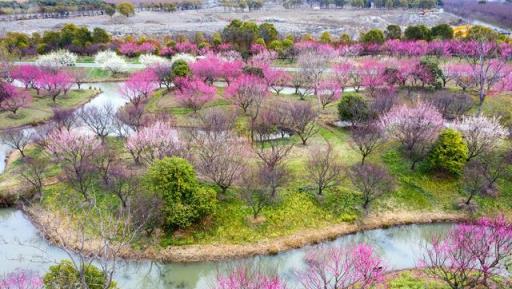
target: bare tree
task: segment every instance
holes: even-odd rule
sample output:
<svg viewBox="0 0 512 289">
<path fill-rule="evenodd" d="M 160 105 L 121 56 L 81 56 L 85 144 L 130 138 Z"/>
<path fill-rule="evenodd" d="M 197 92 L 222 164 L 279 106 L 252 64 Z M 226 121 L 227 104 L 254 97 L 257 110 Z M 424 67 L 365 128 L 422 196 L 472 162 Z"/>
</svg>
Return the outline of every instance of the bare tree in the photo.
<svg viewBox="0 0 512 289">
<path fill-rule="evenodd" d="M 88 74 L 87 70 L 86 70 L 82 68 L 78 68 L 74 69 L 69 69 L 68 71 L 70 75 L 71 75 L 79 90 L 80 88 L 81 90 L 81 85 L 87 80 Z"/>
<path fill-rule="evenodd" d="M 261 167 L 256 169 L 249 169 L 243 174 L 241 188 L 241 197 L 245 202 L 252 210 L 252 216 L 255 221 L 260 214 L 263 209 L 271 204 L 273 199 L 271 192 L 271 190 L 266 182 L 261 170 Z"/>
<path fill-rule="evenodd" d="M 272 191 L 271 193 L 272 197 L 276 197 L 276 191 L 277 187 L 281 182 L 286 174 L 286 170 L 283 165 L 286 157 L 287 157 L 293 147 L 293 143 L 288 143 L 280 141 L 278 137 L 276 137 L 276 123 L 274 122 L 275 118 L 271 117 L 271 114 L 265 114 L 260 117 L 258 122 L 253 129 L 258 137 L 258 142 L 253 145 L 254 150 L 256 154 L 263 163 L 265 168 L 263 171 L 265 172 L 266 176 L 272 184 Z"/>
<path fill-rule="evenodd" d="M 86 126 L 90 129 L 101 139 L 102 143 L 106 140 L 105 139 L 111 132 L 113 128 L 113 120 L 115 112 L 113 107 L 111 103 L 106 103 L 99 107 L 95 106 L 91 106 L 85 107 L 81 109 L 79 114 L 81 119 Z"/>
<path fill-rule="evenodd" d="M 58 108 L 53 108 L 53 115 L 52 120 L 55 124 L 56 126 L 59 130 L 64 129 L 68 130 L 68 131 L 76 125 L 78 119 L 74 109 Z"/>
<path fill-rule="evenodd" d="M 449 119 L 455 119 L 459 118 L 469 111 L 473 106 L 473 101 L 470 96 L 464 93 L 450 93 L 445 91 L 441 91 L 433 95 L 432 100 L 433 105 L 441 112 L 444 118 Z"/>
<path fill-rule="evenodd" d="M 324 190 L 338 185 L 342 177 L 342 173 L 343 167 L 337 156 L 334 152 L 331 144 L 329 142 L 325 148 L 316 147 L 310 150 L 307 165 L 308 177 L 316 184 L 318 195 L 323 195 Z"/>
<path fill-rule="evenodd" d="M 362 157 L 361 164 L 364 164 L 366 159 L 377 147 L 383 143 L 384 139 L 384 133 L 382 129 L 377 125 L 373 123 L 363 123 L 363 124 L 356 126 L 352 129 L 352 136 L 354 145 L 358 150 Z"/>
<path fill-rule="evenodd" d="M 126 126 L 130 127 L 132 130 L 137 131 L 145 124 L 144 109 L 144 105 L 140 104 L 139 106 L 135 106 L 131 104 L 127 104 L 116 113 L 115 117 L 116 121 L 114 122 L 116 131 L 125 137 L 127 136 L 123 133 L 127 131 Z"/>
<path fill-rule="evenodd" d="M 463 177 L 461 181 L 462 189 L 469 196 L 462 205 L 465 207 L 470 208 L 471 202 L 474 197 L 478 195 L 483 196 L 495 196 L 498 194 L 498 190 L 496 186 L 497 181 L 510 175 L 509 168 L 512 162 L 512 158 L 510 153 L 488 153 L 477 158 L 470 160 L 466 165 L 464 169 Z"/>
<path fill-rule="evenodd" d="M 135 226 L 131 221 L 130 213 L 127 209 L 119 211 L 102 208 L 95 206 L 86 206 L 82 208 L 64 208 L 65 213 L 58 218 L 52 218 L 52 220 L 44 222 L 41 227 L 44 234 L 51 236 L 53 241 L 66 253 L 73 267 L 78 273 L 80 289 L 89 289 L 86 271 L 92 265 L 96 266 L 102 272 L 101 282 L 98 282 L 101 289 L 111 289 L 114 275 L 122 261 L 121 257 L 123 252 L 129 248 L 132 242 L 139 237 L 141 230 L 141 226 Z M 72 227 L 64 231 L 62 229 L 63 224 L 72 224 Z M 73 215 L 77 214 L 82 217 L 70 219 L 72 215 L 70 211 L 73 211 Z"/>
<path fill-rule="evenodd" d="M 118 163 L 114 163 L 109 167 L 108 172 L 108 176 L 104 182 L 103 185 L 106 190 L 111 193 L 118 197 L 122 205 L 122 209 L 127 209 L 130 204 L 130 201 L 136 193 L 140 190 L 139 185 L 140 180 L 135 172 L 131 170 L 126 168 L 122 165 Z"/>
<path fill-rule="evenodd" d="M 26 157 L 23 161 L 22 165 L 19 170 L 19 174 L 25 181 L 31 185 L 32 189 L 35 199 L 40 199 L 44 183 L 45 174 L 48 167 L 48 159 L 41 157 L 34 158 Z"/>
<path fill-rule="evenodd" d="M 299 136 L 301 140 L 303 145 L 307 145 L 307 140 L 318 132 L 319 128 L 316 124 L 318 117 L 318 113 L 312 106 L 309 102 L 294 101 L 294 102 L 289 103 L 288 107 L 289 123 L 289 127 L 293 132 Z"/>
<path fill-rule="evenodd" d="M 377 197 L 384 193 L 392 191 L 394 187 L 393 179 L 385 169 L 379 166 L 371 164 L 357 164 L 352 167 L 349 174 L 353 184 L 354 184 L 363 195 L 363 208 L 367 214 L 370 202 L 374 200 Z"/>
<path fill-rule="evenodd" d="M 1 141 L 10 147 L 19 151 L 22 157 L 26 157 L 24 151 L 26 147 L 30 142 L 32 138 L 33 134 L 30 129 L 12 128 L 6 128 L 0 135 Z"/>
<path fill-rule="evenodd" d="M 299 67 L 298 74 L 300 78 L 304 79 L 306 83 L 310 85 L 313 90 L 316 96 L 318 85 L 328 67 L 329 63 L 331 59 L 331 55 L 312 50 L 305 50 L 300 53 L 297 60 L 298 66 Z"/>
</svg>

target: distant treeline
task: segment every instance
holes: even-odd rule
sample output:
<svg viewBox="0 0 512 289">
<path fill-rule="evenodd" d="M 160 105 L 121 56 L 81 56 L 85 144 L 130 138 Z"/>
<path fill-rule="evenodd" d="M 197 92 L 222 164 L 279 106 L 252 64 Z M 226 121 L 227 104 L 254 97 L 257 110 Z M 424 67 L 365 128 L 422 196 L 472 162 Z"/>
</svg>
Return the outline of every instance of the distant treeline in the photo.
<svg viewBox="0 0 512 289">
<path fill-rule="evenodd" d="M 342 8 L 346 5 L 357 8 L 385 8 L 389 9 L 394 8 L 411 8 L 430 9 L 443 4 L 441 0 L 284 0 L 282 5 L 286 8 L 293 8 L 300 7 L 304 5 L 315 6 L 322 8 Z"/>
<path fill-rule="evenodd" d="M 451 12 L 462 17 L 493 23 L 503 27 L 512 27 L 512 2 L 509 0 L 506 2 L 491 2 L 471 0 L 444 0 L 445 5 L 444 6 L 446 11 Z"/>
<path fill-rule="evenodd" d="M 107 1 L 101 0 L 30 0 L 25 2 L 11 1 L 0 1 L 0 15 L 29 13 L 34 14 L 50 14 L 56 17 L 69 15 L 73 15 L 73 12 L 82 11 L 102 11 L 113 4 L 118 4 L 124 2 L 133 3 L 135 7 L 141 10 L 152 10 L 173 11 L 179 9 L 197 9 L 201 7 L 202 1 L 200 0 L 176 0 L 134 1 L 126 0 L 122 1 L 112 0 Z"/>
</svg>

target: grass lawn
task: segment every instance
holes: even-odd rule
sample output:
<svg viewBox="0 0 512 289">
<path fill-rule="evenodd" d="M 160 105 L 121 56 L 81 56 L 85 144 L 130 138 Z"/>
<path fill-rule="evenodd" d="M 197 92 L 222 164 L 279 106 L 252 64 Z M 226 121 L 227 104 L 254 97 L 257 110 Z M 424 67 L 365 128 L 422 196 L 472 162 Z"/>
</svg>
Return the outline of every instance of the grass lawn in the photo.
<svg viewBox="0 0 512 289">
<path fill-rule="evenodd" d="M 49 97 L 43 96 L 37 96 L 34 91 L 31 91 L 33 98 L 31 105 L 29 107 L 20 109 L 15 115 L 10 112 L 0 112 L 0 129 L 3 129 L 11 127 L 17 127 L 27 125 L 35 125 L 47 120 L 53 116 L 52 108 L 58 107 L 63 108 L 71 108 L 80 106 L 88 102 L 92 97 L 96 96 L 99 92 L 98 90 L 81 89 L 81 90 L 70 90 L 67 95 L 57 97 L 55 104 Z"/>
</svg>

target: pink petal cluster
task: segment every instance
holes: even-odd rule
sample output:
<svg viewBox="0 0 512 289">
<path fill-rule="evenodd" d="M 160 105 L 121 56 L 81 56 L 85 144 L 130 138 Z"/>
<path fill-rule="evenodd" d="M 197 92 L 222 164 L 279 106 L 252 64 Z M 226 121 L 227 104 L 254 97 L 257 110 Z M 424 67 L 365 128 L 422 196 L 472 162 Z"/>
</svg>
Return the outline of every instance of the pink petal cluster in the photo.
<svg viewBox="0 0 512 289">
<path fill-rule="evenodd" d="M 246 266 L 239 266 L 232 271 L 226 275 L 219 274 L 216 279 L 215 284 L 212 288 L 215 289 L 285 289 L 286 287 L 283 281 L 277 276 L 268 276 L 252 269 Z"/>
<path fill-rule="evenodd" d="M 38 276 L 34 273 L 29 271 L 17 270 L 17 271 L 10 273 L 6 275 L 2 278 L 0 278 L 0 289 L 39 289 L 43 288 L 43 280 Z"/>
<path fill-rule="evenodd" d="M 129 57 L 133 57 L 140 54 L 151 54 L 156 52 L 158 48 L 158 47 L 155 43 L 147 41 L 139 44 L 135 42 L 131 41 L 121 43 L 118 49 L 120 53 L 124 55 Z"/>
<path fill-rule="evenodd" d="M 40 74 L 43 73 L 39 67 L 34 65 L 31 65 L 25 64 L 23 65 L 15 66 L 10 73 L 12 78 L 21 82 L 22 82 L 26 89 L 33 87 L 36 83 L 36 81 Z"/>
<path fill-rule="evenodd" d="M 179 144 L 177 132 L 171 125 L 166 122 L 160 121 L 155 121 L 154 123 L 146 127 L 144 127 L 129 136 L 126 143 L 126 147 L 137 164 L 144 163 L 149 164 L 155 160 L 160 159 L 166 156 L 174 155 L 179 149 Z"/>
<path fill-rule="evenodd" d="M 155 72 L 151 69 L 144 69 L 146 70 L 139 71 L 132 74 L 127 81 L 125 81 L 121 87 L 121 92 L 124 98 L 126 99 L 135 106 L 139 106 L 144 100 L 148 98 L 151 93 L 158 88 L 158 78 Z"/>
<path fill-rule="evenodd" d="M 203 107 L 206 103 L 210 101 L 215 97 L 216 93 L 216 88 L 205 83 L 199 79 L 189 79 L 181 85 L 179 90 L 176 95 L 177 100 L 183 105 L 193 110 L 193 111 L 197 111 Z"/>
<path fill-rule="evenodd" d="M 359 288 L 364 289 L 372 288 L 376 285 L 383 281 L 384 273 L 385 269 L 382 260 L 375 253 L 371 247 L 365 244 L 360 244 L 351 248 L 337 247 L 314 249 L 310 250 L 305 256 L 306 268 L 296 273 L 303 289 L 329 289 L 350 288 L 355 285 Z"/>
<path fill-rule="evenodd" d="M 231 82 L 229 86 L 225 89 L 225 97 L 231 100 L 235 104 L 239 106 L 245 113 L 252 103 L 259 102 L 268 95 L 268 87 L 264 80 L 260 78 L 253 75 L 243 74 Z"/>
</svg>

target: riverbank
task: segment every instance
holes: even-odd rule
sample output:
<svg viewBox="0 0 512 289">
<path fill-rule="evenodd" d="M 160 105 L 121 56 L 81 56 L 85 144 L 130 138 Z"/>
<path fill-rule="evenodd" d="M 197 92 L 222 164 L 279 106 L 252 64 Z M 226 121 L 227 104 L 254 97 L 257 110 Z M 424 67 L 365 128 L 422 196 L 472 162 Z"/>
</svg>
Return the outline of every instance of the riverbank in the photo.
<svg viewBox="0 0 512 289">
<path fill-rule="evenodd" d="M 103 92 L 100 89 L 88 89 L 72 90 L 65 96 L 61 96 L 57 98 L 56 102 L 54 102 L 48 97 L 34 95 L 32 104 L 26 108 L 22 108 L 17 112 L 17 116 L 15 118 L 10 112 L 4 112 L 0 113 L 0 129 L 15 128 L 21 128 L 27 126 L 37 126 L 49 120 L 53 115 L 52 108 L 64 108 L 68 109 L 72 108 L 75 109 L 84 105 Z"/>
<path fill-rule="evenodd" d="M 468 214 L 456 213 L 432 212 L 396 212 L 372 215 L 357 223 L 341 223 L 317 229 L 303 230 L 284 237 L 275 238 L 247 244 L 218 244 L 171 246 L 164 248 L 153 246 L 143 250 L 137 250 L 130 248 L 125 248 L 120 251 L 120 257 L 129 260 L 140 260 L 147 259 L 162 262 L 191 263 L 195 262 L 216 261 L 249 257 L 260 255 L 273 255 L 283 252 L 327 241 L 331 241 L 339 237 L 363 231 L 412 224 L 449 223 L 461 222 L 470 218 Z M 58 246 L 63 246 L 75 250 L 82 247 L 87 252 L 99 252 L 101 244 L 100 240 L 91 241 L 83 245 L 72 237 L 62 238 L 62 236 L 76 236 L 63 216 L 58 216 L 36 206 L 24 208 L 24 212 L 29 216 L 31 221 L 42 233 L 49 242 Z"/>
</svg>

